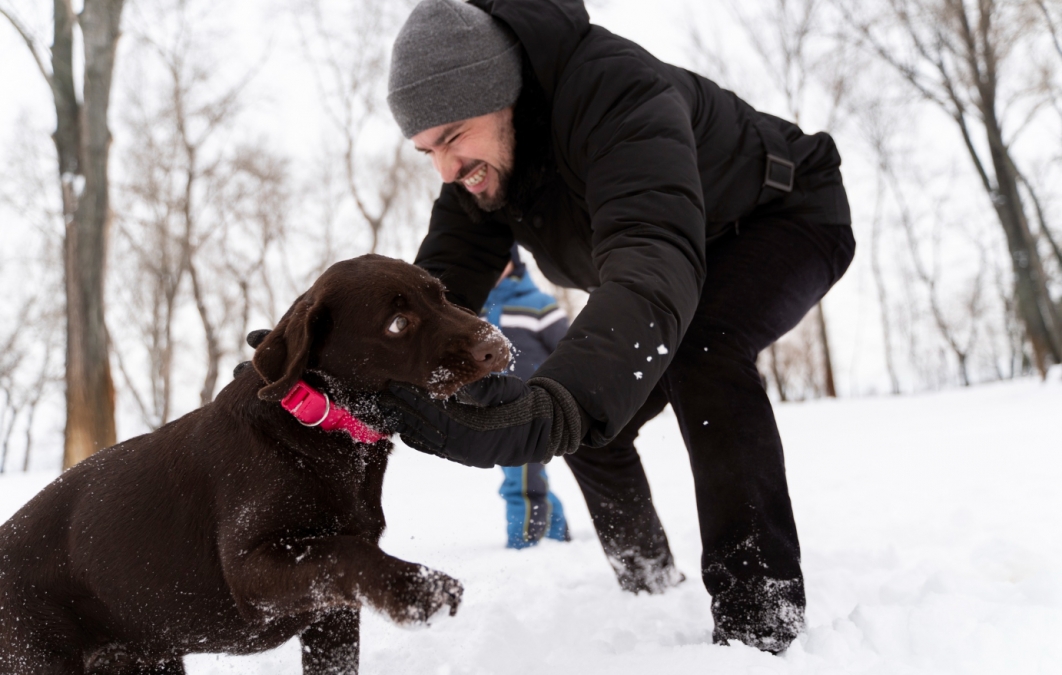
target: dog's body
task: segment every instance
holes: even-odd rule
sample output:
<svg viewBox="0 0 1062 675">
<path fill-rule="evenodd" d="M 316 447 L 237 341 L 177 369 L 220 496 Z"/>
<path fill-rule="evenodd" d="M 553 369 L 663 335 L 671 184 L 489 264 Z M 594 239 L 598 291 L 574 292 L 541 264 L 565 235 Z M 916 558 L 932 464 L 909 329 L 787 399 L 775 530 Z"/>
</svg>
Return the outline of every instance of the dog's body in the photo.
<svg viewBox="0 0 1062 675">
<path fill-rule="evenodd" d="M 385 525 L 380 496 L 390 442 L 356 443 L 346 434 L 306 427 L 275 402 L 303 376 L 357 412 L 391 379 L 415 382 L 444 395 L 502 365 L 507 356 L 479 321 L 444 301 L 438 283 L 406 264 L 368 256 L 334 266 L 293 307 L 255 352 L 255 369 L 245 369 L 212 403 L 155 431 L 102 451 L 63 474 L 0 528 L 0 673 L 182 673 L 181 655 L 196 652 L 250 653 L 272 648 L 299 634 L 305 673 L 354 673 L 357 669 L 359 608 L 364 601 L 402 622 L 424 621 L 445 605 L 456 611 L 461 585 L 446 575 L 386 555 L 377 546 Z"/>
<path fill-rule="evenodd" d="M 29 658 L 41 652 L 72 662 L 55 672 L 78 672 L 83 662 L 105 672 L 107 662 L 122 660 L 160 662 L 188 652 L 252 652 L 275 647 L 315 622 L 330 607 L 354 600 L 374 587 L 372 581 L 354 578 L 354 571 L 416 567 L 387 557 L 376 546 L 385 525 L 379 495 L 388 452 L 387 444 L 354 445 L 346 435 L 305 428 L 276 403 L 260 401 L 255 394 L 262 381 L 249 368 L 206 406 L 154 432 L 107 449 L 72 468 L 23 508 L 2 530 L 0 644 L 7 657 Z M 46 663 L 0 662 L 0 672 L 35 673 Z M 338 583 L 316 598 L 306 590 L 327 579 Z M 216 443 L 238 439 L 236 452 L 227 452 Z M 359 561 L 345 580 L 338 566 Z M 399 599 L 390 600 L 399 612 Z"/>
</svg>

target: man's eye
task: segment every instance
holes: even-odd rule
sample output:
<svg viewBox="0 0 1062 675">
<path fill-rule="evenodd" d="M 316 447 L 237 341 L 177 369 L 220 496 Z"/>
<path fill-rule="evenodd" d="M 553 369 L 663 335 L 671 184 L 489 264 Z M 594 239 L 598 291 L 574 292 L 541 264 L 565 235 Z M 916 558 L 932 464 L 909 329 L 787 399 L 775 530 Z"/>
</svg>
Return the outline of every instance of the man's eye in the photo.
<svg viewBox="0 0 1062 675">
<path fill-rule="evenodd" d="M 388 331 L 395 334 L 399 333 L 407 327 L 408 321 L 404 316 L 396 316 L 389 326 Z"/>
</svg>

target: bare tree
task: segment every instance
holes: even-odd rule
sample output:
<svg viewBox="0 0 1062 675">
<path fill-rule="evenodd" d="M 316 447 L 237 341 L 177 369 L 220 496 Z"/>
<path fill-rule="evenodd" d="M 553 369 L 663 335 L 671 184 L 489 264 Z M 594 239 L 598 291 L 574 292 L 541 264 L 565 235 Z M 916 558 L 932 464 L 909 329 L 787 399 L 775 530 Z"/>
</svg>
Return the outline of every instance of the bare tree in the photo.
<svg viewBox="0 0 1062 675">
<path fill-rule="evenodd" d="M 0 6 L 0 11 L 15 27 L 27 45 L 52 92 L 57 116 L 57 128 L 54 134 L 66 232 L 64 240 L 64 260 L 67 322 L 66 371 L 67 419 L 66 423 L 64 465 L 68 467 L 116 441 L 114 413 L 114 391 L 109 362 L 109 342 L 104 313 L 104 276 L 110 218 L 109 201 L 108 161 L 111 136 L 107 119 L 120 22 L 124 0 L 85 0 L 81 13 L 75 13 L 70 0 L 54 0 L 54 37 L 51 49 L 46 49 L 12 10 Z M 83 59 L 74 59 L 75 27 L 80 29 Z M 81 97 L 77 94 L 75 63 L 83 63 Z"/>
<path fill-rule="evenodd" d="M 818 327 L 814 321 L 804 321 L 786 335 L 785 339 L 777 341 L 759 355 L 758 365 L 766 371 L 769 377 L 764 378 L 774 386 L 780 401 L 799 401 L 811 398 L 819 398 L 826 395 L 825 384 L 821 375 L 823 371 L 822 356 Z"/>
<path fill-rule="evenodd" d="M 0 317 L 0 474 L 8 470 L 16 429 L 22 428 L 23 454 L 22 469 L 27 469 L 33 449 L 36 412 L 43 401 L 53 392 L 58 393 L 61 376 L 56 367 L 56 353 L 61 348 L 60 339 L 63 321 L 62 307 L 48 301 L 60 292 L 61 285 L 56 263 L 59 257 L 57 242 L 45 240 L 40 248 L 42 255 L 30 254 L 27 248 L 20 247 L 24 259 L 10 266 L 24 284 L 9 284 L 14 288 L 6 297 L 14 312 Z M 32 222 L 32 216 L 23 221 Z"/>
<path fill-rule="evenodd" d="M 201 405 L 212 400 L 221 378 L 223 360 L 246 346 L 233 333 L 245 330 L 250 312 L 259 297 L 272 295 L 264 260 L 280 236 L 284 214 L 272 210 L 287 198 L 285 166 L 260 139 L 249 143 L 233 138 L 246 100 L 244 92 L 255 71 L 231 75 L 231 69 L 219 68 L 210 47 L 215 44 L 211 11 L 206 3 L 180 1 L 143 6 L 133 18 L 137 50 L 123 122 L 126 142 L 121 146 L 122 178 L 118 195 L 122 205 L 116 244 L 126 260 L 114 292 L 123 315 L 116 333 L 119 342 L 134 348 L 116 350 L 116 361 L 143 424 L 155 429 L 180 413 L 189 376 L 202 372 L 195 396 Z"/>
<path fill-rule="evenodd" d="M 823 2 L 819 0 L 773 0 L 757 5 L 761 11 L 754 13 L 748 5 L 729 0 L 731 11 L 741 25 L 774 88 L 783 97 L 789 117 L 801 126 L 810 84 L 814 80 L 825 86 L 814 95 L 828 104 L 828 111 L 825 131 L 832 132 L 837 119 L 837 113 L 848 90 L 848 74 L 846 69 L 837 67 L 836 54 L 824 55 L 813 50 L 811 44 L 821 19 Z M 815 389 L 832 398 L 837 394 L 825 313 L 821 301 L 803 321 L 814 323 L 818 354 L 814 358 L 820 367 L 821 386 Z M 787 349 L 784 361 L 776 347 L 770 350 L 770 369 L 782 401 L 787 400 L 788 385 L 782 371 L 783 362 L 792 368 L 798 355 L 804 350 Z M 695 49 L 706 54 L 702 59 L 714 64 L 724 64 L 726 60 L 711 56 L 712 50 L 707 48 L 708 40 L 696 25 L 691 32 L 691 40 Z"/>
<path fill-rule="evenodd" d="M 332 127 L 328 148 L 336 148 L 334 138 L 338 137 L 338 150 L 326 152 L 326 163 L 338 166 L 344 181 L 345 194 L 358 218 L 367 225 L 370 237 L 369 252 L 379 253 L 383 232 L 413 222 L 409 208 L 423 191 L 428 172 L 425 163 L 415 156 L 406 140 L 397 134 L 384 101 L 390 44 L 412 2 L 381 4 L 365 0 L 358 0 L 339 9 L 316 0 L 295 0 L 294 5 L 304 52 L 314 70 L 323 110 Z"/>
<path fill-rule="evenodd" d="M 1055 262 L 1061 273 L 1062 271 L 1062 248 L 1057 239 L 1052 233 L 1046 214 L 1046 210 L 1040 197 L 1042 187 L 1029 180 L 1018 168 L 1014 167 L 1015 172 L 1021 185 L 1025 190 L 1028 197 L 1032 203 L 1038 226 L 1038 233 L 1046 242 L 1054 256 Z"/>
<path fill-rule="evenodd" d="M 887 373 L 890 381 L 890 390 L 893 395 L 899 394 L 901 390 L 898 374 L 894 359 L 892 328 L 889 312 L 889 305 L 887 288 L 881 266 L 881 239 L 883 202 L 885 189 L 883 176 L 879 172 L 876 187 L 876 193 L 874 214 L 872 220 L 871 243 L 871 263 L 872 273 L 878 298 L 882 331 L 884 355 Z"/>
<path fill-rule="evenodd" d="M 1049 61 L 1039 68 L 1041 76 L 1041 90 L 1046 93 L 1048 101 L 1058 118 L 1062 120 L 1062 5 L 1056 1 L 1048 0 L 1028 0 L 1038 18 L 1042 18 L 1042 25 L 1046 32 L 1051 47 L 1052 55 Z"/>
<path fill-rule="evenodd" d="M 7 471 L 12 441 L 17 427 L 21 425 L 23 432 L 23 452 L 22 471 L 28 470 L 34 442 L 35 417 L 40 405 L 53 386 L 61 381 L 54 371 L 53 357 L 56 350 L 62 318 L 58 312 L 39 311 L 43 308 L 43 298 L 35 295 L 26 299 L 21 306 L 12 330 L 0 343 L 0 394 L 3 398 L 3 405 L 0 409 L 0 473 Z"/>
<path fill-rule="evenodd" d="M 1009 379 L 1026 374 L 1033 369 L 1033 360 L 1026 351 L 1027 340 L 1020 317 L 1018 314 L 1013 291 L 1013 284 L 1009 283 L 1009 277 L 1003 268 L 997 266 L 993 270 L 993 286 L 1000 302 L 1003 307 L 1003 331 L 1008 350 L 1007 366 L 1008 370 L 1006 374 L 1000 373 Z"/>
<path fill-rule="evenodd" d="M 173 378 L 180 342 L 175 333 L 175 323 L 189 301 L 201 325 L 206 367 L 197 396 L 201 405 L 211 402 L 218 385 L 222 358 L 243 348 L 242 339 L 233 339 L 232 330 L 244 331 L 259 288 L 272 295 L 265 268 L 267 253 L 282 234 L 287 175 L 285 165 L 260 142 L 241 145 L 229 138 L 242 110 L 243 93 L 254 72 L 226 82 L 204 44 L 209 28 L 195 3 L 160 4 L 157 15 L 138 17 L 138 44 L 144 57 L 128 115 L 129 143 L 125 155 L 128 177 L 123 186 L 124 214 L 121 223 L 122 241 L 145 283 L 131 284 L 124 293 L 133 324 L 146 344 L 149 369 L 147 394 L 142 394 L 137 373 L 118 353 L 118 363 L 144 423 L 153 428 L 171 419 L 175 384 Z"/>
<path fill-rule="evenodd" d="M 19 399 L 15 377 L 15 373 L 25 355 L 23 345 L 19 344 L 20 330 L 10 332 L 0 346 L 0 392 L 3 396 L 3 406 L 0 410 L 0 473 L 5 472 L 10 445 L 10 441 L 25 404 Z M 24 303 L 15 317 L 15 324 L 20 327 L 25 324 L 32 307 L 32 303 Z"/>
<path fill-rule="evenodd" d="M 963 302 L 963 312 L 968 323 L 964 334 L 956 325 L 961 321 L 947 317 L 939 291 L 940 263 L 940 225 L 948 218 L 942 213 L 933 213 L 932 263 L 927 265 L 922 249 L 922 243 L 911 207 L 908 201 L 906 191 L 898 176 L 889 142 L 890 135 L 879 128 L 876 132 L 872 131 L 869 139 L 876 157 L 878 176 L 889 188 L 898 209 L 898 221 L 904 236 L 913 269 L 917 278 L 925 288 L 931 317 L 939 334 L 956 358 L 961 385 L 969 386 L 971 382 L 968 366 L 968 358 L 978 336 L 979 320 L 982 313 L 982 294 L 987 265 L 983 248 L 977 276 L 968 287 L 970 292 Z"/>
<path fill-rule="evenodd" d="M 225 343 L 235 352 L 245 352 L 248 348 L 244 339 L 250 328 L 251 314 L 272 317 L 281 309 L 270 266 L 270 256 L 285 240 L 287 234 L 291 197 L 288 161 L 259 144 L 236 146 L 227 163 L 229 175 L 224 198 L 219 205 L 219 218 L 222 226 L 218 228 L 217 255 L 209 257 L 217 276 L 234 281 L 233 288 L 239 288 L 238 303 L 235 298 L 227 303 L 231 307 L 239 307 L 239 312 L 232 315 L 237 321 L 226 321 L 225 326 L 235 326 Z"/>
<path fill-rule="evenodd" d="M 178 180 L 177 191 L 146 193 L 144 187 L 156 181 L 131 181 L 124 197 L 132 213 L 160 213 L 165 217 L 140 221 L 124 218 L 119 245 L 126 249 L 142 282 L 127 288 L 126 311 L 146 351 L 149 366 L 147 377 L 128 367 L 119 353 L 118 361 L 129 390 L 145 424 L 154 429 L 172 418 L 174 387 L 173 376 L 182 353 L 186 356 L 194 351 L 175 336 L 175 324 L 191 304 L 204 329 L 205 359 L 195 359 L 207 364 L 198 394 L 200 406 L 212 400 L 220 377 L 222 360 L 227 356 L 244 353 L 251 316 L 273 317 L 277 304 L 268 257 L 283 240 L 288 196 L 286 163 L 260 144 L 231 147 L 208 175 L 195 179 L 195 192 L 209 196 L 209 205 L 200 204 L 191 218 L 203 231 L 185 227 L 186 217 L 179 208 L 183 203 L 183 185 Z M 131 166 L 143 167 L 145 180 L 152 171 L 174 179 L 166 154 L 149 154 Z M 146 378 L 148 396 L 139 393 Z M 205 333 L 208 320 L 211 333 Z"/>
<path fill-rule="evenodd" d="M 155 133 L 165 122 L 146 108 L 148 97 L 134 97 L 125 117 L 131 149 L 120 156 L 129 180 L 120 183 L 117 196 L 124 205 L 117 222 L 117 245 L 119 257 L 126 261 L 121 273 L 132 277 L 127 282 L 116 284 L 116 292 L 125 302 L 128 319 L 121 322 L 122 328 L 134 328 L 139 342 L 147 352 L 148 392 L 142 395 L 136 378 L 121 348 L 115 350 L 116 363 L 145 426 L 154 429 L 170 420 L 172 412 L 174 360 L 176 351 L 174 324 L 179 307 L 178 296 L 186 271 L 185 259 L 186 249 L 178 232 L 179 193 L 171 177 L 178 151 L 173 135 Z"/>
<path fill-rule="evenodd" d="M 769 364 L 768 368 L 778 393 L 779 399 L 783 402 L 790 400 L 790 385 L 789 380 L 792 370 L 787 359 L 783 358 L 785 350 L 780 350 L 777 341 L 768 347 L 767 352 L 769 359 Z"/>
<path fill-rule="evenodd" d="M 860 45 L 891 69 L 919 96 L 943 110 L 955 125 L 1006 238 L 1011 258 L 1018 309 L 1039 370 L 1044 375 L 1050 361 L 1062 362 L 1062 318 L 1049 292 L 1043 263 L 1030 227 L 1019 189 L 1020 175 L 1011 147 L 1042 107 L 1042 101 L 1029 100 L 1036 92 L 1016 80 L 1022 72 L 1007 61 L 1024 42 L 1033 39 L 1040 23 L 1033 21 L 1029 3 L 986 0 L 970 3 L 959 0 L 885 0 L 879 13 L 846 0 L 834 0 Z"/>
<path fill-rule="evenodd" d="M 4 148 L 8 159 L 0 169 L 0 219 L 13 225 L 5 233 L 4 243 L 15 255 L 0 261 L 0 283 L 5 289 L 3 307 L 11 308 L 0 314 L 0 393 L 3 397 L 3 407 L 0 411 L 0 470 L 11 470 L 13 450 L 17 447 L 17 426 L 22 428 L 23 471 L 27 469 L 33 451 L 36 427 L 36 413 L 40 406 L 61 396 L 62 372 L 59 367 L 65 308 L 54 300 L 63 293 L 61 204 L 53 180 L 54 149 L 48 147 L 45 129 L 25 111 L 17 119 L 11 144 Z"/>
</svg>

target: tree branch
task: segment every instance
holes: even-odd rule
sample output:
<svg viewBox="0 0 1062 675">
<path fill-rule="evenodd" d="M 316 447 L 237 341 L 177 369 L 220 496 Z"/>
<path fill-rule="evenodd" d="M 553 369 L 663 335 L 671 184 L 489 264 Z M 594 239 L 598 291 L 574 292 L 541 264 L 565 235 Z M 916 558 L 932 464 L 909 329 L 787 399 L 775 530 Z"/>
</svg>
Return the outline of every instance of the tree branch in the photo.
<svg viewBox="0 0 1062 675">
<path fill-rule="evenodd" d="M 11 24 L 19 34 L 28 47 L 39 70 L 50 88 L 54 87 L 52 75 L 45 64 L 45 62 L 38 50 L 37 41 L 30 35 L 28 30 L 18 19 L 12 12 L 0 6 L 0 15 L 4 16 Z"/>
<path fill-rule="evenodd" d="M 1047 3 L 1043 0 L 1034 0 L 1034 3 L 1041 11 L 1047 24 L 1049 33 L 1056 53 L 1062 58 L 1062 39 L 1059 34 L 1062 33 L 1062 29 L 1058 26 L 1048 10 Z"/>
<path fill-rule="evenodd" d="M 125 367 L 121 349 L 114 349 L 113 353 L 118 366 L 119 371 L 126 383 L 127 390 L 132 394 L 134 401 L 137 405 L 144 423 L 150 428 L 157 428 L 157 424 L 152 415 L 149 411 L 131 377 Z"/>
<path fill-rule="evenodd" d="M 899 61 L 892 54 L 872 33 L 871 26 L 857 20 L 843 3 L 838 2 L 837 6 L 840 10 L 845 21 L 863 36 L 860 41 L 885 63 L 896 71 L 905 80 L 924 98 L 945 108 L 944 99 L 937 93 L 932 91 L 922 80 L 914 67 Z M 923 57 L 925 56 L 924 46 L 916 36 L 912 35 L 912 40 L 916 48 Z"/>
</svg>

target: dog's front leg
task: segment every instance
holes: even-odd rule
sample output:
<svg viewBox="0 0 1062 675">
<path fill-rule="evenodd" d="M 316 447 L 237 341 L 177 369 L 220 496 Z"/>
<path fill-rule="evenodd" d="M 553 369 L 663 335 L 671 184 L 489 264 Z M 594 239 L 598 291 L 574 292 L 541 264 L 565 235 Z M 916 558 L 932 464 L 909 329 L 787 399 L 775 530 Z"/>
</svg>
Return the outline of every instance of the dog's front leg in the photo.
<svg viewBox="0 0 1062 675">
<path fill-rule="evenodd" d="M 337 609 L 325 614 L 308 627 L 300 636 L 303 670 L 304 675 L 357 675 L 358 669 L 360 645 L 360 610 L 356 606 Z"/>
<path fill-rule="evenodd" d="M 446 605 L 455 614 L 463 589 L 458 581 L 442 573 L 389 556 L 373 544 L 350 536 L 334 536 L 270 541 L 248 550 L 222 543 L 222 553 L 225 576 L 241 612 L 248 620 L 268 622 L 276 618 L 306 613 L 314 614 L 337 607 L 356 607 L 363 600 L 400 623 L 424 622 Z"/>
</svg>

